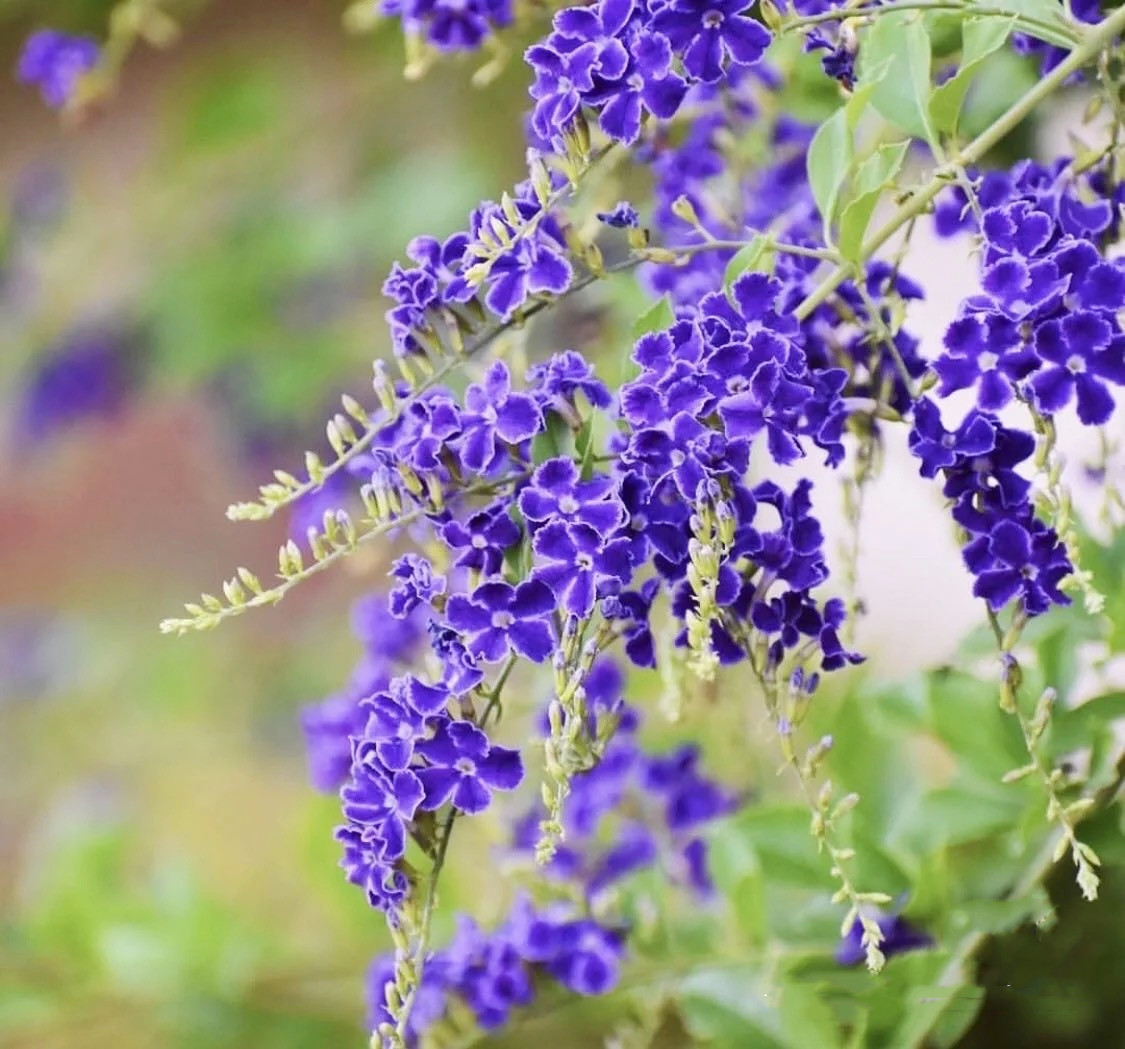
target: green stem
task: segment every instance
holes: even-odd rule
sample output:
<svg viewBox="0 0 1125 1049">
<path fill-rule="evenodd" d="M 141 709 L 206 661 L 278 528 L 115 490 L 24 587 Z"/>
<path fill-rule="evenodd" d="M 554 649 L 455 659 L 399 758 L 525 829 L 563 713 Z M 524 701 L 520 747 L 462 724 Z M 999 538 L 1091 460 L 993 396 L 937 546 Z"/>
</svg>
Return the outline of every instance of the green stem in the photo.
<svg viewBox="0 0 1125 1049">
<path fill-rule="evenodd" d="M 1080 38 L 1073 23 L 1061 20 L 1056 24 L 1016 11 L 986 5 L 958 2 L 954 0 L 935 0 L 931 3 L 924 0 L 907 0 L 874 7 L 846 7 L 785 20 L 779 32 L 783 32 L 830 22 L 840 22 L 851 19 L 870 19 L 901 11 L 942 12 L 957 12 L 976 17 L 998 17 L 1010 19 L 1039 39 L 1045 32 L 1047 41 L 1061 34 L 1069 37 L 1074 43 L 1078 43 Z"/>
<path fill-rule="evenodd" d="M 438 881 L 445 862 L 453 827 L 458 815 L 458 810 L 451 808 L 439 835 L 433 866 L 430 872 L 417 941 L 412 960 L 414 975 L 410 989 L 404 998 L 396 1019 L 396 1033 L 404 1046 L 410 1013 L 420 988 L 432 926 L 433 915 L 436 907 Z"/>
<path fill-rule="evenodd" d="M 973 165 L 1015 128 L 1041 103 L 1051 96 L 1069 77 L 1089 63 L 1125 29 L 1125 7 L 1121 7 L 1089 30 L 1078 47 L 949 162 L 936 170 L 928 183 L 916 189 L 883 226 L 871 234 L 861 245 L 858 262 L 838 265 L 793 311 L 798 320 L 804 320 L 868 259 L 893 237 L 898 230 L 925 210 L 943 188 L 956 178 L 958 168 Z"/>
<path fill-rule="evenodd" d="M 165 619 L 160 624 L 160 632 L 183 634 L 191 629 L 200 630 L 213 628 L 221 621 L 241 614 L 250 609 L 279 603 L 292 588 L 350 554 L 362 543 L 384 536 L 396 529 L 410 524 L 434 512 L 431 506 L 420 506 L 392 518 L 376 522 L 366 531 L 356 534 L 353 541 L 333 547 L 321 558 L 305 566 L 298 572 L 283 577 L 280 583 L 238 604 L 228 604 L 212 609 L 204 606 L 200 612 L 187 619 Z M 467 496 L 493 493 L 506 485 L 515 483 L 529 476 L 530 470 L 522 470 L 502 478 L 461 489 L 457 494 Z"/>
</svg>

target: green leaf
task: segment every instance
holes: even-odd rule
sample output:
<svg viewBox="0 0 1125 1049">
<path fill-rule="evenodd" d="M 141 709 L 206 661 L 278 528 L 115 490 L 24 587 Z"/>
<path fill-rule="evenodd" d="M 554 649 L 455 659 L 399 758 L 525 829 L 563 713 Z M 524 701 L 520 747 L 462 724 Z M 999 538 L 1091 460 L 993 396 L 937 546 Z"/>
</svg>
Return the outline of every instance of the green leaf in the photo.
<svg viewBox="0 0 1125 1049">
<path fill-rule="evenodd" d="M 826 243 L 832 243 L 831 226 L 835 213 L 837 200 L 847 174 L 852 157 L 851 131 L 846 108 L 841 108 L 819 127 L 810 145 L 807 160 L 808 176 L 813 195 L 823 220 Z"/>
<path fill-rule="evenodd" d="M 931 727 L 956 758 L 959 768 L 969 768 L 996 784 L 1008 770 L 1026 763 L 1026 750 L 1015 719 L 1000 710 L 994 685 L 965 673 L 950 670 L 931 674 L 928 678 L 928 691 Z"/>
<path fill-rule="evenodd" d="M 727 265 L 724 276 L 724 288 L 728 288 L 741 276 L 745 273 L 757 270 L 764 259 L 773 254 L 767 237 L 757 233 L 753 238 L 750 243 L 741 248 L 731 259 Z"/>
<path fill-rule="evenodd" d="M 858 261 L 863 238 L 868 224 L 881 195 L 901 168 L 908 150 L 909 141 L 882 145 L 860 165 L 853 180 L 852 189 L 852 199 L 844 206 L 839 225 L 839 247 L 844 257 L 852 261 Z"/>
<path fill-rule="evenodd" d="M 1012 830 L 1026 809 L 1026 795 L 1009 787 L 997 788 L 996 784 L 964 776 L 958 785 L 933 791 L 922 799 L 915 821 L 909 832 L 917 851 L 922 852 L 941 844 L 954 845 L 991 837 Z"/>
<path fill-rule="evenodd" d="M 690 1033 L 712 1049 L 796 1049 L 797 1044 L 787 1039 L 778 1010 L 772 1005 L 760 973 L 748 967 L 742 970 L 698 971 L 688 976 L 680 985 L 681 1008 Z"/>
<path fill-rule="evenodd" d="M 819 855 L 810 830 L 810 816 L 807 807 L 796 805 L 763 805 L 747 810 L 731 821 L 729 833 L 740 837 L 752 846 L 771 884 L 796 886 L 824 891 L 831 883 L 823 857 Z"/>
<path fill-rule="evenodd" d="M 1100 726 L 1113 724 L 1116 720 L 1125 719 L 1125 692 L 1111 692 L 1066 710 L 1056 710 L 1053 716 L 1050 739 L 1050 751 L 1053 756 L 1060 757 L 1091 742 L 1091 737 Z"/>
<path fill-rule="evenodd" d="M 816 987 L 801 984 L 791 980 L 785 984 L 781 997 L 780 1010 L 783 1029 L 790 1044 L 797 1046 L 814 1046 L 818 1049 L 836 1049 L 841 1046 L 841 1031 L 832 1010 Z"/>
<path fill-rule="evenodd" d="M 880 17 L 865 35 L 861 44 L 864 68 L 877 69 L 885 63 L 887 72 L 877 80 L 871 96 L 871 105 L 883 116 L 905 132 L 929 142 L 936 142 L 937 136 L 929 115 L 929 103 L 932 87 L 930 75 L 931 50 L 925 23 L 913 12 L 904 12 Z"/>
<path fill-rule="evenodd" d="M 632 330 L 633 341 L 639 340 L 643 335 L 669 328 L 675 321 L 674 312 L 669 298 L 665 296 L 655 303 L 635 321 Z"/>
<path fill-rule="evenodd" d="M 1005 43 L 1014 26 L 1014 20 L 995 17 L 984 17 L 967 19 L 962 26 L 962 47 L 960 68 L 953 78 L 934 89 L 929 106 L 929 110 L 933 123 L 938 130 L 951 132 L 956 128 L 966 93 L 981 63 Z"/>
</svg>

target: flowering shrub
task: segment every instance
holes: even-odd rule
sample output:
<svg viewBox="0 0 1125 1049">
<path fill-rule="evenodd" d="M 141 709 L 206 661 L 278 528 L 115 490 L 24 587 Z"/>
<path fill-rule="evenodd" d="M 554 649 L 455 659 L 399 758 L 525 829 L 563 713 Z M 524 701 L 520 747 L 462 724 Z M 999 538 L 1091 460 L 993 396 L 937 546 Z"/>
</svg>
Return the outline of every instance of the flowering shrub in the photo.
<svg viewBox="0 0 1125 1049">
<path fill-rule="evenodd" d="M 1052 866 L 1066 860 L 1088 900 L 1098 896 L 1100 860 L 1081 825 L 1112 799 L 1121 778 L 1113 763 L 1092 762 L 1084 776 L 1062 760 L 1074 721 L 1053 712 L 1065 684 L 1027 643 L 1042 618 L 1103 614 L 1098 575 L 1085 561 L 1055 432 L 1064 417 L 1094 428 L 1114 424 L 1115 389 L 1125 384 L 1125 265 L 1114 256 L 1122 205 L 1118 44 L 1125 15 L 1042 3 L 735 4 L 708 0 L 605 0 L 559 11 L 529 48 L 528 178 L 473 211 L 459 234 L 414 239 L 383 285 L 395 363 L 376 362 L 371 408 L 348 396 L 326 428 L 334 459 L 308 454 L 305 479 L 280 470 L 256 500 L 229 508 L 232 520 L 262 520 L 344 482 L 340 499 L 280 549 L 277 584 L 243 570 L 162 629 L 183 634 L 269 604 L 374 539 L 410 546 L 354 618 L 366 654 L 344 690 L 305 713 L 314 784 L 340 794 L 343 873 L 386 918 L 396 950 L 370 971 L 371 1019 L 377 1045 L 443 1044 L 462 1027 L 497 1028 L 545 994 L 603 995 L 618 987 L 645 916 L 631 912 L 630 880 L 659 874 L 703 900 L 718 892 L 711 829 L 754 810 L 754 798 L 715 779 L 695 745 L 652 750 L 640 726 L 660 715 L 625 699 L 625 668 L 655 669 L 676 683 L 662 711 L 690 726 L 702 714 L 683 699 L 724 679 L 761 711 L 803 801 L 844 966 L 864 962 L 877 981 L 889 956 L 916 951 L 939 962 L 917 980 L 960 986 L 987 921 L 954 936 L 917 900 L 924 873 L 904 877 L 880 851 L 861 794 L 826 777 L 832 760 L 879 763 L 878 747 L 808 731 L 831 677 L 864 659 L 854 648 L 854 555 L 833 570 L 809 482 L 780 471 L 809 459 L 841 472 L 853 522 L 883 442 L 899 427 L 922 475 L 939 485 L 993 646 L 990 686 L 965 676 L 934 687 L 944 734 L 955 709 L 985 740 L 963 745 L 975 775 L 945 801 L 1005 793 L 983 828 L 1021 833 L 1023 863 L 1009 880 L 1003 863 L 989 901 L 1029 898 Z M 505 860 L 539 872 L 496 929 L 465 915 L 451 944 L 435 945 L 431 933 L 450 842 L 462 819 L 500 808 L 530 780 L 538 785 L 534 806 L 512 822 Z M 524 332 L 559 303 L 629 270 L 658 301 L 637 321 L 624 381 L 608 384 L 580 351 L 562 347 L 525 367 Z M 919 222 L 973 238 L 980 286 L 948 319 L 939 355 L 923 356 L 909 309 L 927 290 L 902 272 L 904 245 Z M 988 169 L 994 147 L 1065 85 L 1081 80 L 1112 115 L 1112 130 L 1075 156 Z M 401 20 L 413 74 L 447 52 L 494 48 L 520 12 L 509 5 L 387 2 L 381 13 Z M 961 132 L 973 79 L 990 56 L 1009 46 L 1042 59 L 1043 76 L 972 137 Z M 83 47 L 47 49 L 33 37 L 21 73 L 59 105 L 95 56 Z M 536 751 L 501 744 L 497 723 L 545 681 Z M 944 1022 L 941 1002 L 903 1017 L 896 1045 L 922 1045 Z M 885 1044 L 847 1015 L 821 1018 L 824 1044 Z M 806 123 L 793 103 L 816 93 L 838 101 L 825 120 Z M 648 185 L 629 201 L 615 201 L 617 185 Z"/>
</svg>

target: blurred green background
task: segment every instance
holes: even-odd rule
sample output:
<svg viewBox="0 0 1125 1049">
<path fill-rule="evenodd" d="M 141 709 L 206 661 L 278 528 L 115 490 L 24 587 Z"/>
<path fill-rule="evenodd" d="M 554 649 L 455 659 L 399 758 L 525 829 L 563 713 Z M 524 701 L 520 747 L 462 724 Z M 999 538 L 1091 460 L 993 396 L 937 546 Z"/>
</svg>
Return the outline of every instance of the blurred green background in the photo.
<svg viewBox="0 0 1125 1049">
<path fill-rule="evenodd" d="M 42 24 L 103 37 L 109 3 L 0 3 L 0 581 L 0 1046 L 314 1046 L 363 1044 L 363 972 L 385 940 L 381 920 L 342 879 L 331 834 L 338 805 L 308 787 L 297 710 L 341 685 L 358 653 L 346 627 L 349 601 L 382 578 L 383 551 L 313 583 L 269 616 L 250 616 L 218 634 L 175 641 L 157 634 L 157 621 L 238 563 L 266 567 L 288 523 L 238 527 L 224 520 L 223 508 L 323 441 L 323 420 L 341 391 L 368 392 L 371 360 L 387 351 L 379 285 L 411 235 L 454 230 L 481 196 L 519 176 L 522 90 L 502 81 L 482 91 L 465 90 L 473 66 L 443 69 L 407 91 L 401 77 L 401 41 L 393 30 L 356 40 L 341 31 L 341 3 L 265 0 L 169 6 L 187 15 L 182 39 L 168 51 L 134 50 L 113 97 L 74 126 L 45 108 L 11 73 L 26 33 Z M 66 375 L 67 352 L 96 339 L 113 346 L 105 396 L 83 396 L 84 372 Z M 53 398 L 74 411 L 27 407 L 38 373 L 61 359 Z"/>
<path fill-rule="evenodd" d="M 516 62 L 490 87 L 469 89 L 474 59 L 437 68 L 420 84 L 403 83 L 398 33 L 347 37 L 333 0 L 230 0 L 169 5 L 187 17 L 183 39 L 164 53 L 141 47 L 130 56 L 115 96 L 76 124 L 56 118 L 33 93 L 0 74 L 0 891 L 0 1046 L 10 1049 L 337 1047 L 363 1044 L 363 970 L 386 942 L 383 924 L 336 868 L 336 803 L 308 787 L 297 710 L 340 687 L 359 651 L 346 625 L 350 600 L 381 583 L 390 551 L 364 551 L 269 610 L 180 641 L 159 636 L 156 622 L 239 564 L 266 570 L 289 522 L 234 526 L 222 511 L 321 439 L 323 421 L 341 391 L 366 392 L 372 358 L 388 354 L 379 284 L 412 235 L 456 230 L 471 206 L 522 176 L 523 71 Z M 729 902 L 670 931 L 642 933 L 634 990 L 692 973 L 695 1008 L 658 1020 L 651 1045 L 692 1045 L 833 1049 L 827 999 L 869 1011 L 871 1029 L 897 1029 L 942 959 L 906 958 L 879 994 L 830 963 L 838 917 L 801 808 L 791 804 L 755 717 L 709 693 L 692 698 L 686 726 L 661 728 L 650 713 L 654 738 L 702 734 L 713 768 L 731 785 L 763 798 L 716 837 L 716 875 Z M 976 731 L 993 713 L 990 688 L 950 676 L 877 690 L 864 671 L 826 693 L 812 731 L 833 731 L 841 744 L 832 777 L 874 799 L 860 830 L 877 889 L 912 891 L 922 917 L 955 924 L 960 903 L 992 893 L 1021 867 L 1016 844 L 1001 854 L 997 834 L 1039 796 L 981 790 L 1012 758 L 999 729 L 994 747 Z M 1024 921 L 1044 914 L 1044 899 L 987 915 L 995 930 L 1020 929 L 989 950 L 988 1003 L 966 1045 L 1120 1046 L 1121 967 L 1105 956 L 1121 943 L 1122 877 L 1111 869 L 1102 903 L 1078 908 L 1065 875 L 1050 902 L 1076 920 L 1047 935 Z M 0 1 L 0 70 L 11 70 L 26 32 L 42 24 L 101 36 L 110 5 L 99 0 Z M 906 650 L 884 638 L 875 675 L 904 672 L 948 654 L 969 606 L 894 608 L 885 613 L 911 633 Z M 485 823 L 459 837 L 443 905 L 466 904 L 487 921 L 505 902 L 488 849 L 502 831 Z M 622 283 L 607 304 L 598 290 L 548 323 L 554 348 L 587 341 L 597 309 L 613 306 L 611 334 L 639 312 L 639 295 Z M 585 1045 L 606 1023 L 597 1009 L 562 1009 L 508 1035 L 504 1045 Z M 1004 989 L 1070 972 L 1065 1005 Z M 1119 806 L 1105 816 L 1096 841 L 1108 865 L 1121 864 Z M 776 1015 L 762 990 L 786 972 L 808 987 Z M 1080 616 L 1062 618 L 1053 642 L 1063 663 L 1088 629 Z M 652 675 L 631 684 L 633 697 L 655 698 L 661 683 Z M 636 899 L 665 906 L 664 889 L 641 883 Z M 1121 549 L 1105 563 L 1120 598 Z M 886 569 L 871 587 L 915 585 Z M 912 563 L 914 538 L 888 536 Z M 1029 815 L 1012 839 L 1043 828 Z"/>
</svg>

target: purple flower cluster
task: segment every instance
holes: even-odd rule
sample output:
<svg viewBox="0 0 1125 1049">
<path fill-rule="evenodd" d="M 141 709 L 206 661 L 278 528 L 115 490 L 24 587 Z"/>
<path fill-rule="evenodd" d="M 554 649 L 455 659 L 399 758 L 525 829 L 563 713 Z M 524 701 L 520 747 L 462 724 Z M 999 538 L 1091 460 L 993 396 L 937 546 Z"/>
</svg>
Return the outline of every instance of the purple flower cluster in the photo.
<svg viewBox="0 0 1125 1049">
<path fill-rule="evenodd" d="M 522 781 L 523 767 L 518 752 L 492 743 L 484 731 L 469 718 L 453 716 L 451 709 L 464 710 L 446 684 L 430 685 L 411 675 L 394 678 L 387 687 L 359 701 L 364 724 L 350 739 L 352 756 L 349 778 L 341 790 L 342 808 L 346 823 L 336 831 L 345 853 L 341 864 L 351 882 L 363 888 L 372 907 L 391 911 L 401 902 L 408 883 L 399 863 L 405 854 L 408 835 L 421 833 L 416 818 L 450 803 L 457 812 L 476 813 L 488 808 L 494 791 L 511 791 Z"/>
<path fill-rule="evenodd" d="M 480 298 L 486 308 L 506 322 L 534 296 L 560 295 L 572 284 L 573 272 L 560 219 L 548 208 L 530 180 L 519 183 L 506 203 L 483 202 L 470 216 L 468 229 L 441 241 L 431 237 L 418 237 L 411 241 L 406 252 L 415 265 L 406 268 L 396 263 L 383 286 L 383 293 L 395 302 L 386 315 L 396 356 L 405 357 L 424 352 L 426 342 L 436 344 L 449 323 L 456 326 L 466 307 Z"/>
<path fill-rule="evenodd" d="M 1051 416 L 1074 403 L 1081 423 L 1100 426 L 1109 419 L 1115 407 L 1110 385 L 1125 385 L 1125 334 L 1119 318 L 1125 303 L 1125 261 L 1104 259 L 1101 242 L 1117 228 L 1121 188 L 1104 195 L 1101 173 L 1081 179 L 1073 175 L 1069 163 L 1062 159 L 1049 168 L 1025 161 L 1009 173 L 991 172 L 980 180 L 982 259 L 982 292 L 964 301 L 944 337 L 945 352 L 935 362 L 942 397 L 960 389 L 975 388 L 979 407 L 996 412 L 1017 396 L 1031 401 L 1040 413 Z M 939 229 L 946 232 L 973 223 L 954 193 L 938 212 Z"/>
<path fill-rule="evenodd" d="M 71 35 L 48 29 L 34 32 L 24 44 L 17 67 L 17 78 L 23 84 L 38 87 L 45 103 L 54 108 L 62 108 L 70 101 L 81 78 L 96 66 L 100 58 L 101 51 L 97 42 L 91 38 Z"/>
<path fill-rule="evenodd" d="M 487 933 L 467 916 L 461 916 L 457 932 L 449 945 L 433 954 L 426 966 L 407 1030 L 412 1045 L 447 1013 L 451 997 L 461 1000 L 471 1011 L 481 1029 L 488 1031 L 505 1025 L 514 1009 L 531 1005 L 546 978 L 580 995 L 601 995 L 617 984 L 624 945 L 624 930 L 604 925 L 560 903 L 537 909 L 528 897 L 521 895 L 500 927 Z M 380 958 L 373 963 L 368 979 L 371 1024 L 374 1028 L 393 1019 L 385 1003 L 386 986 L 394 980 L 394 959 Z"/>
<path fill-rule="evenodd" d="M 732 67 L 758 64 L 771 38 L 766 28 L 745 14 L 743 0 L 600 0 L 595 6 L 568 8 L 556 14 L 551 35 L 525 53 L 536 77 L 530 92 L 535 102 L 531 125 L 541 140 L 559 145 L 586 109 L 597 114 L 601 130 L 610 138 L 627 143 L 636 142 L 646 115 L 667 121 L 679 110 L 691 83 L 715 84 Z"/>
<path fill-rule="evenodd" d="M 1036 518 L 1030 497 L 1030 484 L 1016 469 L 1034 453 L 1034 440 L 1029 434 L 1003 426 L 994 415 L 974 408 L 954 432 L 944 429 L 938 407 L 927 398 L 916 404 L 909 441 L 912 453 L 919 459 L 922 476 L 944 478 L 943 494 L 953 501 L 953 516 L 968 537 L 962 552 L 965 563 L 974 577 L 974 594 L 986 600 L 995 612 L 1017 598 L 1026 615 L 1035 616 L 1070 601 L 1058 584 L 1074 570 L 1055 531 Z"/>
<path fill-rule="evenodd" d="M 380 11 L 385 16 L 399 18 L 407 38 L 423 42 L 440 52 L 472 51 L 479 49 L 486 37 L 511 24 L 513 20 L 513 8 L 511 0 L 381 0 Z"/>
<path fill-rule="evenodd" d="M 801 481 L 791 494 L 769 481 L 749 488 L 744 481 L 753 442 L 761 438 L 774 462 L 787 465 L 805 455 L 808 442 L 822 449 L 831 464 L 842 458 L 841 434 L 848 410 L 840 395 L 847 375 L 842 369 L 810 370 L 796 320 L 778 311 L 781 283 L 757 273 L 738 278 L 729 297 L 722 292 L 704 296 L 695 315 L 639 340 L 633 356 L 643 371 L 620 392 L 621 416 L 632 428 L 620 454 L 621 491 L 628 494 L 629 516 L 624 525 L 641 557 L 651 558 L 659 576 L 672 590 L 672 612 L 684 618 L 696 608 L 698 594 L 691 569 L 697 555 L 710 556 L 696 539 L 700 506 L 708 503 L 728 546 L 716 569 L 714 597 L 727 622 L 712 623 L 712 643 L 721 663 L 745 659 L 745 648 L 731 632 L 749 624 L 771 637 L 771 660 L 780 661 L 785 651 L 810 640 L 819 651 L 822 667 L 831 669 L 859 659 L 841 646 L 838 635 L 843 609 L 837 601 L 820 607 L 810 593 L 827 578 L 820 527 L 812 513 L 809 482 Z M 608 614 L 634 620 L 652 603 L 653 591 L 631 591 L 612 601 Z"/>
<path fill-rule="evenodd" d="M 564 813 L 565 840 L 544 870 L 547 876 L 579 887 L 589 904 L 633 872 L 660 864 L 672 880 L 681 882 L 703 897 L 713 891 L 707 865 L 707 846 L 699 831 L 707 824 L 735 809 L 739 799 L 700 772 L 698 748 L 688 743 L 659 757 L 645 752 L 637 737 L 640 715 L 624 705 L 620 695 L 625 682 L 620 668 L 608 658 L 598 662 L 584 680 L 586 703 L 594 720 L 611 712 L 620 719 L 617 733 L 597 766 L 574 777 Z M 516 852 L 529 855 L 534 852 L 543 811 L 536 806 L 517 823 L 513 844 Z"/>
<path fill-rule="evenodd" d="M 707 84 L 694 88 L 689 102 L 697 115 L 679 142 L 655 133 L 642 151 L 655 176 L 654 226 L 664 243 L 682 246 L 701 245 L 706 238 L 747 240 L 758 232 L 775 231 L 790 245 L 813 249 L 821 245 L 822 223 L 806 179 L 806 155 L 815 127 L 781 115 L 766 126 L 771 139 L 771 163 L 753 170 L 743 181 L 730 179 L 730 137 L 759 131 L 765 118 L 763 98 L 777 86 L 767 66 L 761 65 L 749 70 L 731 70 L 720 93 Z M 911 404 L 907 379 L 916 379 L 926 371 L 915 337 L 900 327 L 890 336 L 894 349 L 872 332 L 890 331 L 893 306 L 923 297 L 920 287 L 886 262 L 869 261 L 862 286 L 845 280 L 834 298 L 819 305 L 802 324 L 804 355 L 813 374 L 844 368 L 847 397 L 878 398 L 903 413 Z M 734 251 L 699 251 L 683 265 L 651 267 L 646 279 L 653 292 L 669 295 L 675 304 L 693 305 L 721 284 Z M 774 262 L 774 273 L 784 289 L 784 304 L 794 306 L 811 288 L 817 260 L 783 252 Z M 676 202 L 687 199 L 702 230 L 682 220 Z M 880 303 L 877 316 L 870 303 Z"/>
</svg>

